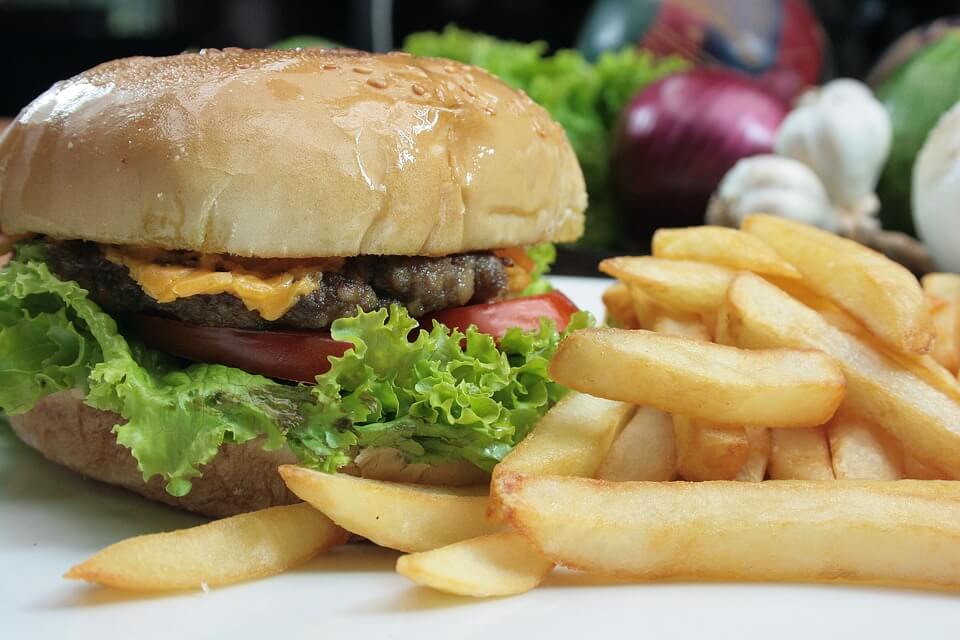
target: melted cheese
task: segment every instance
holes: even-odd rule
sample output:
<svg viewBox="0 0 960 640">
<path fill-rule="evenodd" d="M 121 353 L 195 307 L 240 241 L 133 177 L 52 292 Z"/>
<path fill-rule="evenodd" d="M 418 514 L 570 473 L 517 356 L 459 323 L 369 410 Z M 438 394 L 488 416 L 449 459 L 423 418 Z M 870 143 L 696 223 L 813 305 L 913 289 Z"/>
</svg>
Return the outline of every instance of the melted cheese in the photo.
<svg viewBox="0 0 960 640">
<path fill-rule="evenodd" d="M 230 294 L 240 299 L 249 310 L 258 312 L 266 321 L 279 319 L 304 296 L 316 289 L 319 272 L 338 269 L 343 264 L 343 259 L 324 259 L 303 261 L 285 260 L 247 260 L 217 255 L 197 254 L 179 255 L 180 260 L 172 262 L 168 259 L 171 254 L 134 248 L 107 247 L 104 251 L 105 257 L 112 262 L 126 266 L 130 275 L 148 295 L 162 304 L 197 295 Z"/>
<path fill-rule="evenodd" d="M 492 252 L 498 257 L 508 259 L 510 262 L 506 268 L 508 280 L 508 292 L 511 294 L 517 294 L 524 290 L 532 281 L 532 273 L 535 267 L 533 262 L 528 255 L 524 247 L 507 248 L 497 249 Z"/>
</svg>

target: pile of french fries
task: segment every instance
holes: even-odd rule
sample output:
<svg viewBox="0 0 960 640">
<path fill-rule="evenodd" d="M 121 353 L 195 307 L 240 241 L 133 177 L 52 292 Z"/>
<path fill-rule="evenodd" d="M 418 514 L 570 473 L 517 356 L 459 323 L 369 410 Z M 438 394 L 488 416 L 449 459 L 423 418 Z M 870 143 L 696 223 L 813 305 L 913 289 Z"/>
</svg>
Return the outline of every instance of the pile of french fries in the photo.
<svg viewBox="0 0 960 640">
<path fill-rule="evenodd" d="M 613 258 L 600 267 L 618 281 L 603 294 L 611 327 L 578 331 L 563 341 L 550 367 L 553 378 L 575 390 L 548 412 L 532 433 L 495 467 L 489 487 L 454 489 L 383 482 L 286 466 L 279 470 L 290 489 L 308 504 L 264 510 L 182 531 L 132 538 L 109 547 L 69 572 L 68 577 L 134 590 L 189 589 L 277 573 L 345 541 L 349 533 L 402 552 L 395 569 L 413 582 L 450 593 L 480 597 L 520 594 L 539 585 L 556 565 L 592 573 L 645 580 L 682 579 L 844 582 L 941 589 L 960 586 L 960 424 L 960 275 L 930 274 L 921 283 L 902 267 L 856 243 L 783 218 L 748 216 L 741 230 L 707 227 L 659 231 L 654 238 L 653 256 Z"/>
</svg>

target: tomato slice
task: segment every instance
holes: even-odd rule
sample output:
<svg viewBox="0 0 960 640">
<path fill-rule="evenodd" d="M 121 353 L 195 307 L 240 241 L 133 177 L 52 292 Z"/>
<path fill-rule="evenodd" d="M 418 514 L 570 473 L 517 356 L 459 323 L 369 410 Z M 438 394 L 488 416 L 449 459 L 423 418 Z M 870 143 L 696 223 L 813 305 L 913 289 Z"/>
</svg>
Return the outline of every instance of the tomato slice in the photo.
<svg viewBox="0 0 960 640">
<path fill-rule="evenodd" d="M 428 315 L 420 320 L 421 325 L 428 328 L 432 325 L 431 321 L 435 319 L 449 327 L 464 330 L 470 325 L 474 325 L 482 332 L 500 340 L 509 328 L 518 327 L 526 331 L 539 329 L 541 317 L 553 320 L 558 330 L 563 331 L 569 322 L 570 316 L 579 309 L 569 298 L 559 291 L 552 291 L 545 294 L 525 297 L 491 303 L 451 308 Z"/>
<path fill-rule="evenodd" d="M 148 315 L 137 315 L 133 320 L 133 330 L 148 346 L 192 361 L 222 364 L 274 378 L 310 383 L 315 382 L 315 377 L 330 370 L 329 358 L 341 356 L 352 347 L 350 343 L 334 340 L 327 331 L 303 330 L 251 330 L 204 326 Z M 420 320 L 422 326 L 430 328 L 433 318 L 449 327 L 464 330 L 471 325 L 499 340 L 512 326 L 527 330 L 539 329 L 540 318 L 551 318 L 562 331 L 577 308 L 563 293 L 554 291 L 546 294 L 491 303 L 452 308 L 433 314 Z"/>
<path fill-rule="evenodd" d="M 152 316 L 142 315 L 136 317 L 134 331 L 149 346 L 173 355 L 193 361 L 222 364 L 270 377 L 314 384 L 316 376 L 329 370 L 330 366 L 328 358 L 341 356 L 353 346 L 349 343 L 334 340 L 327 331 L 299 330 L 273 330 L 265 331 L 205 326 Z"/>
</svg>

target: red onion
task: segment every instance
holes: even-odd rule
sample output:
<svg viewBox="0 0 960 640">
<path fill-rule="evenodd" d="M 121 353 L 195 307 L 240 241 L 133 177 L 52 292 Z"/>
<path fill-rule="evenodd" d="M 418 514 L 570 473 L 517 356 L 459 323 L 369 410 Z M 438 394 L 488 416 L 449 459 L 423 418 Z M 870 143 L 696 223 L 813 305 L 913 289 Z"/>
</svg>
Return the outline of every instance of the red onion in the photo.
<svg viewBox="0 0 960 640">
<path fill-rule="evenodd" d="M 763 89 L 750 78 L 735 72 L 716 68 L 704 68 L 668 76 L 639 92 L 622 112 L 614 135 L 610 177 L 627 228 L 636 241 L 647 242 L 656 228 L 702 224 L 708 199 L 728 170 L 742 157 L 771 152 L 777 129 L 788 111 L 787 105 Z"/>
</svg>

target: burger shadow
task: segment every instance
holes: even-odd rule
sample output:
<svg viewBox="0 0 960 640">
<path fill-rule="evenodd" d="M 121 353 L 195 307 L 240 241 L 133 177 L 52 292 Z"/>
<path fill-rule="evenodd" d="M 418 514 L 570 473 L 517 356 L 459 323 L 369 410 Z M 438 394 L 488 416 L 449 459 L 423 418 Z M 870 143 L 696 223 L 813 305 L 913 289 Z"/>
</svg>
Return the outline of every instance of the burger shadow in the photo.
<svg viewBox="0 0 960 640">
<path fill-rule="evenodd" d="M 444 593 L 423 586 L 412 586 L 396 594 L 378 601 L 361 604 L 351 608 L 350 613 L 369 615 L 374 614 L 412 613 L 472 606 L 481 606 L 505 598 L 477 598 Z"/>
<path fill-rule="evenodd" d="M 204 523 L 207 519 L 159 503 L 151 502 L 126 490 L 86 478 L 46 459 L 17 438 L 0 413 L 0 510 L 19 525 L 0 532 L 0 542 L 5 545 L 36 548 L 53 547 L 89 552 L 130 536 L 182 528 Z"/>
<path fill-rule="evenodd" d="M 385 579 L 394 577 L 396 561 L 403 553 L 398 551 L 379 547 L 365 540 L 356 540 L 320 556 L 301 567 L 287 572 L 295 574 L 329 574 L 342 573 L 348 575 L 358 573 L 382 573 Z M 412 612 L 461 606 L 484 601 L 477 599 L 447 594 L 419 586 L 410 586 L 381 601 L 361 604 L 351 608 L 351 612 L 360 613 L 377 613 Z"/>
<path fill-rule="evenodd" d="M 380 600 L 364 603 L 351 608 L 351 613 L 362 614 L 385 614 L 410 613 L 464 607 L 473 607 L 492 606 L 496 603 L 506 601 L 519 602 L 524 595 L 489 597 L 475 597 L 450 594 L 417 585 L 412 585 L 405 589 Z M 627 581 L 605 579 L 572 572 L 556 570 L 539 588 L 557 587 L 561 588 L 594 585 L 626 585 Z"/>
<path fill-rule="evenodd" d="M 382 548 L 364 540 L 357 540 L 333 549 L 317 557 L 303 565 L 285 572 L 292 575 L 303 574 L 321 574 L 342 573 L 346 574 L 367 573 L 393 573 L 397 558 L 403 554 L 394 550 Z"/>
<path fill-rule="evenodd" d="M 148 601 L 158 601 L 189 597 L 202 597 L 206 595 L 201 590 L 189 591 L 146 592 L 141 593 L 125 591 L 100 586 L 88 585 L 72 585 L 65 587 L 33 604 L 30 609 L 38 611 L 49 611 L 78 609 L 129 604 Z M 230 587 L 219 587 L 218 589 L 225 589 Z"/>
</svg>

